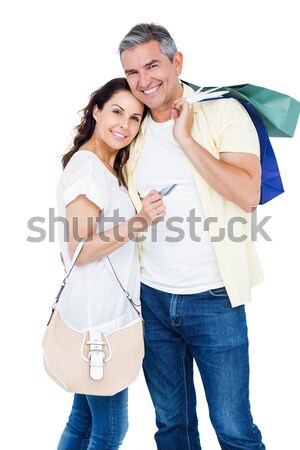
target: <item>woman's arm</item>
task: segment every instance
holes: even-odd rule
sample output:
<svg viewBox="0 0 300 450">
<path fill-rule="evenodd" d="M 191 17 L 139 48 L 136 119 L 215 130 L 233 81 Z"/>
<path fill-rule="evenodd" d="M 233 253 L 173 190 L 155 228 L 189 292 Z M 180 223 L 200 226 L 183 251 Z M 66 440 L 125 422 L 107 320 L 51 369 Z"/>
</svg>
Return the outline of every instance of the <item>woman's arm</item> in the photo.
<svg viewBox="0 0 300 450">
<path fill-rule="evenodd" d="M 162 197 L 157 191 L 153 190 L 142 200 L 142 207 L 141 211 L 131 218 L 114 227 L 99 233 L 95 232 L 101 211 L 97 205 L 89 200 L 85 195 L 80 195 L 74 200 L 67 205 L 66 211 L 68 226 L 68 240 L 70 257 L 72 258 L 79 241 L 87 236 L 88 238 L 77 260 L 76 265 L 79 266 L 107 255 L 124 245 L 128 240 L 158 221 L 161 218 L 165 216 L 165 208 L 163 204 Z"/>
</svg>

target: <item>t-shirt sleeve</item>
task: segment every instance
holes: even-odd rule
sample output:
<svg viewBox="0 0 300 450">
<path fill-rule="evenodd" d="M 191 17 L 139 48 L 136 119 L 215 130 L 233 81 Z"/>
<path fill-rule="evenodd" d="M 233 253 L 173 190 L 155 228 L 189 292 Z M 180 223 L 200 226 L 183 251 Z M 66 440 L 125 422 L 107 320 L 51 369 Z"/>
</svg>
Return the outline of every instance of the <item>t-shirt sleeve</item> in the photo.
<svg viewBox="0 0 300 450">
<path fill-rule="evenodd" d="M 254 154 L 260 157 L 260 147 L 259 140 L 256 129 L 249 115 L 245 109 L 237 100 L 230 98 L 222 101 L 222 110 L 220 113 L 220 120 L 218 134 L 218 148 L 219 152 L 237 152 Z"/>
<path fill-rule="evenodd" d="M 106 209 L 109 201 L 109 182 L 105 168 L 100 165 L 102 164 L 95 164 L 84 151 L 78 151 L 71 158 L 64 171 L 61 182 L 64 206 L 66 206 L 80 195 L 84 195 L 101 209 Z"/>
</svg>

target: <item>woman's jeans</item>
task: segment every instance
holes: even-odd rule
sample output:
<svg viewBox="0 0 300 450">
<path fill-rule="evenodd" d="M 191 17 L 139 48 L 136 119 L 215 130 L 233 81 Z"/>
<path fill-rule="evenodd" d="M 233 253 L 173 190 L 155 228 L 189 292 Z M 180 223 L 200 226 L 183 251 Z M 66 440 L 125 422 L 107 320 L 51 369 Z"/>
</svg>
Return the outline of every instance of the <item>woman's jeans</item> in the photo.
<svg viewBox="0 0 300 450">
<path fill-rule="evenodd" d="M 58 450 L 117 450 L 122 443 L 128 428 L 128 390 L 126 389 L 113 396 L 99 396 L 75 394 L 71 413 L 67 424 L 59 442 Z"/>
<path fill-rule="evenodd" d="M 253 423 L 249 401 L 249 368 L 247 326 L 244 306 L 232 308 L 225 288 L 220 288 L 198 294 L 188 295 L 178 295 L 162 292 L 142 284 L 141 295 L 142 311 L 145 322 L 145 357 L 143 366 L 146 380 L 156 412 L 156 422 L 158 429 L 155 438 L 159 450 L 201 450 L 196 409 L 196 397 L 193 379 L 193 360 L 195 360 L 201 375 L 209 408 L 210 418 L 222 450 L 265 450 L 260 431 Z"/>
</svg>

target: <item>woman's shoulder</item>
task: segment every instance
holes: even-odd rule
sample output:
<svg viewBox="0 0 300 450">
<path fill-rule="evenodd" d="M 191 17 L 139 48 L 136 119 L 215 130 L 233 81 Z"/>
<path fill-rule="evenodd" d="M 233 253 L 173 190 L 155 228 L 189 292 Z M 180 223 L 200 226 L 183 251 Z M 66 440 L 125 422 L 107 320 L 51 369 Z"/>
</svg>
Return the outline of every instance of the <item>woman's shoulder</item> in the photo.
<svg viewBox="0 0 300 450">
<path fill-rule="evenodd" d="M 93 184 L 97 189 L 106 190 L 110 189 L 111 185 L 111 175 L 102 162 L 93 152 L 86 150 L 78 150 L 71 158 L 64 170 L 60 180 L 61 184 L 65 187 L 75 183 Z"/>
<path fill-rule="evenodd" d="M 74 168 L 79 165 L 81 166 L 82 164 L 86 165 L 91 166 L 92 163 L 95 162 L 95 156 L 93 152 L 86 150 L 79 150 L 74 153 L 70 159 L 68 164 L 66 167 Z"/>
<path fill-rule="evenodd" d="M 87 153 L 82 151 L 78 151 L 74 153 L 68 162 L 61 175 L 60 180 L 63 184 L 68 183 L 72 180 L 77 178 L 81 178 L 90 174 L 91 172 L 91 162 L 88 155 L 84 154 Z"/>
<path fill-rule="evenodd" d="M 78 150 L 70 159 L 64 171 L 65 175 L 71 175 L 77 173 L 88 175 L 88 174 L 96 178 L 101 177 L 101 178 L 106 177 L 106 172 L 105 167 L 96 155 L 92 152 L 88 150 Z"/>
<path fill-rule="evenodd" d="M 71 157 L 58 182 L 57 189 L 58 196 L 63 196 L 65 204 L 66 205 L 76 198 L 79 195 L 86 195 L 90 200 L 101 208 L 107 207 L 107 203 L 109 196 L 109 183 L 107 179 L 106 174 L 101 165 L 97 163 L 97 157 L 92 152 L 79 150 Z"/>
</svg>

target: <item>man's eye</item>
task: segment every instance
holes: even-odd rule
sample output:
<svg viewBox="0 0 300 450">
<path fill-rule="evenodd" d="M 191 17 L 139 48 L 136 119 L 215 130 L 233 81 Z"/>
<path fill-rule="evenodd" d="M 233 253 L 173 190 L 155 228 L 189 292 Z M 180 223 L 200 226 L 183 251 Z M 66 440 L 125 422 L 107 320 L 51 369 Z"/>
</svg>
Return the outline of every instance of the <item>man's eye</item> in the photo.
<svg viewBox="0 0 300 450">
<path fill-rule="evenodd" d="M 136 75 L 137 72 L 133 71 L 129 72 L 127 72 L 127 76 L 131 76 Z"/>
<path fill-rule="evenodd" d="M 152 69 L 157 67 L 159 65 L 155 64 L 153 64 L 149 66 L 149 69 Z"/>
</svg>

